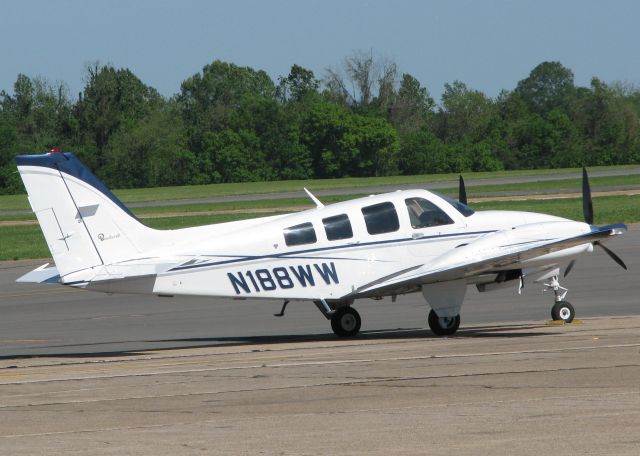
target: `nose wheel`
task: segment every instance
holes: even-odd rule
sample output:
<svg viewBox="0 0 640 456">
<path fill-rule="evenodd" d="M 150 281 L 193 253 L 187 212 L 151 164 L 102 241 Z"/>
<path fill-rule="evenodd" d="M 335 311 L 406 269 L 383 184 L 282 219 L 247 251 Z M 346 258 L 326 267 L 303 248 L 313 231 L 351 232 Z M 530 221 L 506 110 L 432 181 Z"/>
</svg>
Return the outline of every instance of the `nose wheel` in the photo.
<svg viewBox="0 0 640 456">
<path fill-rule="evenodd" d="M 559 285 L 558 275 L 553 275 L 549 283 L 543 283 L 545 291 L 549 290 L 554 292 L 555 298 L 556 301 L 551 310 L 551 316 L 554 321 L 563 321 L 566 323 L 570 323 L 574 320 L 575 314 L 575 309 L 569 302 L 564 300 L 567 294 L 568 289 Z"/>
<path fill-rule="evenodd" d="M 567 301 L 558 301 L 553 305 L 551 312 L 551 316 L 554 321 L 558 321 L 562 320 L 566 323 L 571 323 L 575 316 L 575 311 L 572 305 Z"/>
</svg>

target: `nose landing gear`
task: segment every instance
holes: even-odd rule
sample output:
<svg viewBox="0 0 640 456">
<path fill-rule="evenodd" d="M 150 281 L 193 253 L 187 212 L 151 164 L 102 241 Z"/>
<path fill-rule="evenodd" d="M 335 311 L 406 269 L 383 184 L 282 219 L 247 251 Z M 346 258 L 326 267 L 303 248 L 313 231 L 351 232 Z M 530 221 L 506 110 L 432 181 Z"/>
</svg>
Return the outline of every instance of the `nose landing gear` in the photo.
<svg viewBox="0 0 640 456">
<path fill-rule="evenodd" d="M 563 321 L 566 323 L 570 323 L 574 320 L 575 314 L 574 308 L 569 302 L 564 300 L 568 292 L 567 288 L 563 287 L 559 284 L 558 275 L 552 275 L 549 282 L 543 283 L 544 287 L 544 291 L 553 291 L 555 296 L 555 301 L 556 301 L 551 310 L 551 316 L 554 321 Z"/>
<path fill-rule="evenodd" d="M 565 301 L 557 301 L 553 306 L 551 310 L 551 316 L 554 321 L 558 321 L 562 320 L 566 323 L 571 323 L 575 316 L 575 311 L 573 307 L 569 302 Z"/>
</svg>

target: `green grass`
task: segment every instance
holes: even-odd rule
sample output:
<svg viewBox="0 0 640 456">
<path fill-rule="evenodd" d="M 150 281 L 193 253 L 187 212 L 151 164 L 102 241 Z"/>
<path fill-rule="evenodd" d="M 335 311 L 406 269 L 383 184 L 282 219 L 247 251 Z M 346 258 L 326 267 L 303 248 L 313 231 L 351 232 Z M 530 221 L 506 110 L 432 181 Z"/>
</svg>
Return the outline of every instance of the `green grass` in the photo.
<svg viewBox="0 0 640 456">
<path fill-rule="evenodd" d="M 521 201 L 502 201 L 478 203 L 472 204 L 473 210 L 506 210 L 540 212 L 580 221 L 583 221 L 582 198 L 571 198 L 569 199 L 535 200 Z M 598 225 L 613 223 L 631 223 L 640 221 L 640 195 L 624 196 L 606 196 L 593 198 L 594 214 L 594 223 Z"/>
<path fill-rule="evenodd" d="M 300 191 L 304 186 L 312 191 L 317 190 L 344 188 L 359 188 L 371 186 L 413 184 L 420 187 L 430 183 L 457 180 L 458 175 L 449 173 L 411 176 L 396 176 L 361 178 L 323 179 L 244 183 L 220 184 L 173 187 L 164 187 L 141 189 L 129 189 L 115 190 L 114 193 L 125 203 L 190 199 L 235 195 L 262 194 L 293 191 Z M 579 175 L 580 170 L 576 168 L 566 169 L 505 171 L 495 172 L 465 173 L 465 179 L 470 180 L 530 176 L 544 176 L 568 173 Z M 0 211 L 29 210 L 26 195 L 1 195 L 0 200 Z M 596 177 L 592 179 L 593 186 L 626 185 L 632 183 L 635 177 L 635 184 L 640 184 L 640 175 L 628 176 Z M 579 179 L 568 179 L 559 184 L 552 182 L 536 182 L 528 184 L 534 189 L 554 189 L 561 185 L 570 189 L 580 189 Z M 517 190 L 522 188 L 518 183 L 492 186 L 471 186 L 476 192 Z M 592 167 L 590 171 L 638 168 L 636 164 L 610 167 Z"/>
<path fill-rule="evenodd" d="M 565 179 L 546 181 L 523 182 L 514 184 L 504 184 L 482 185 L 468 186 L 467 192 L 470 199 L 475 195 L 503 192 L 505 193 L 522 194 L 530 192 L 541 193 L 578 193 L 582 191 L 582 178 Z M 640 175 L 635 174 L 631 175 L 590 177 L 589 181 L 592 190 L 596 191 L 600 188 L 619 186 L 622 187 L 640 187 Z M 456 193 L 458 189 L 449 189 L 444 192 Z"/>
<path fill-rule="evenodd" d="M 260 217 L 264 217 L 281 214 L 283 212 L 270 212 L 272 213 L 248 214 L 219 214 L 205 215 L 185 216 L 161 218 L 151 219 L 145 220 L 145 224 L 150 227 L 157 229 L 175 229 L 212 224 Z"/>
<path fill-rule="evenodd" d="M 12 260 L 34 258 L 49 258 L 50 254 L 43 235 L 38 225 L 27 225 L 23 226 L 12 226 L 0 227 L 0 260 Z"/>
<path fill-rule="evenodd" d="M 0 195 L 0 212 L 4 211 L 29 210 L 30 209 L 26 194 L 18 194 L 16 195 Z"/>
<path fill-rule="evenodd" d="M 0 227 L 0 260 L 10 260 L 32 258 L 49 258 L 49 253 L 38 225 Z M 487 210 L 491 209 L 532 211 L 546 213 L 576 220 L 582 220 L 582 206 L 580 198 L 569 199 L 485 202 L 472 205 L 475 210 Z M 628 223 L 640 221 L 640 195 L 633 196 L 610 196 L 594 198 L 595 224 L 604 224 L 621 222 Z M 264 214 L 218 214 L 149 219 L 144 222 L 148 225 L 158 229 L 172 229 L 272 215 L 277 213 Z"/>
<path fill-rule="evenodd" d="M 291 207 L 298 207 L 303 206 L 314 207 L 314 204 L 308 197 L 302 198 L 288 198 L 268 200 L 235 201 L 216 203 L 205 203 L 182 205 L 174 205 L 151 207 L 143 207 L 131 209 L 137 215 L 172 212 L 193 212 L 241 210 L 264 209 L 277 209 Z M 363 195 L 353 194 L 348 195 L 337 195 L 325 196 L 321 198 L 322 203 L 329 204 L 356 198 Z"/>
<path fill-rule="evenodd" d="M 173 212 L 207 212 L 231 210 L 256 209 L 276 209 L 294 206 L 313 206 L 308 197 L 300 198 L 286 198 L 270 200 L 230 201 L 226 202 L 212 203 L 179 204 L 131 208 L 136 215 L 154 214 Z M 471 198 L 475 196 L 488 196 L 499 193 L 506 193 L 516 195 L 528 192 L 543 193 L 571 193 L 581 191 L 581 179 L 563 179 L 555 181 L 526 182 L 517 184 L 502 184 L 478 186 L 469 186 L 468 193 Z M 596 191 L 600 188 L 615 186 L 628 187 L 640 187 L 640 175 L 624 175 L 626 176 L 595 177 L 590 179 L 592 189 Z M 0 214 L 0 221 L 25 220 L 35 220 L 34 215 L 30 213 L 9 215 Z M 322 196 L 322 201 L 327 204 L 355 198 L 359 194 L 350 194 L 348 195 L 340 195 Z M 447 188 L 438 191 L 455 197 L 457 193 L 457 188 Z"/>
</svg>

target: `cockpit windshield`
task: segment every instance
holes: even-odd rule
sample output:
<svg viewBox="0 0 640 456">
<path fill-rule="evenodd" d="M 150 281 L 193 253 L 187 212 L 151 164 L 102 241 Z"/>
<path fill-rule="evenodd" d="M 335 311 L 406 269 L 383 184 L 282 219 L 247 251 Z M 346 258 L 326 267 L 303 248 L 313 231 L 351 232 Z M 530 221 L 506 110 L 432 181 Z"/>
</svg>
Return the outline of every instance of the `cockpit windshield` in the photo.
<svg viewBox="0 0 640 456">
<path fill-rule="evenodd" d="M 468 217 L 474 214 L 474 212 L 471 208 L 464 204 L 459 201 L 437 192 L 431 192 L 436 194 L 447 202 L 452 206 L 465 217 Z"/>
</svg>

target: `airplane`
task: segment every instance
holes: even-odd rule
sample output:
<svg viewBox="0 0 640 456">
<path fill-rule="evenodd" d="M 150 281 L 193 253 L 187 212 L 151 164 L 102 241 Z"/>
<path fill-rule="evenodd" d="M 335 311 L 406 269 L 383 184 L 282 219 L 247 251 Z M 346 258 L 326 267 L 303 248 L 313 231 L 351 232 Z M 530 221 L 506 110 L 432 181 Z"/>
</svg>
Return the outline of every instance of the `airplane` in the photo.
<svg viewBox="0 0 640 456">
<path fill-rule="evenodd" d="M 185 295 L 243 299 L 283 299 L 281 317 L 290 301 L 311 301 L 330 322 L 333 332 L 340 337 L 354 337 L 361 328 L 361 317 L 352 304 L 363 298 L 381 299 L 411 293 L 422 293 L 430 309 L 427 321 L 432 332 L 439 336 L 453 336 L 460 326 L 460 313 L 468 286 L 475 286 L 481 293 L 512 286 L 520 289 L 528 282 L 540 283 L 553 292 L 552 319 L 569 323 L 575 318 L 575 309 L 565 298 L 568 290 L 558 282 L 562 268 L 566 277 L 578 257 L 599 247 L 626 270 L 625 263 L 602 243 L 628 230 L 624 224 L 595 226 L 587 172 L 583 168 L 583 206 L 585 223 L 540 213 L 507 211 L 475 211 L 468 206 L 464 181 L 460 175 L 458 200 L 422 189 L 396 191 L 325 205 L 305 188 L 316 207 L 301 212 L 173 230 L 158 230 L 147 227 L 71 153 L 54 150 L 43 154 L 16 156 L 17 166 L 55 265 L 45 264 L 19 278 L 18 282 L 55 283 L 77 288 L 108 293 L 136 293 L 163 296 Z"/>
</svg>

